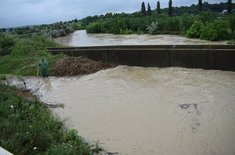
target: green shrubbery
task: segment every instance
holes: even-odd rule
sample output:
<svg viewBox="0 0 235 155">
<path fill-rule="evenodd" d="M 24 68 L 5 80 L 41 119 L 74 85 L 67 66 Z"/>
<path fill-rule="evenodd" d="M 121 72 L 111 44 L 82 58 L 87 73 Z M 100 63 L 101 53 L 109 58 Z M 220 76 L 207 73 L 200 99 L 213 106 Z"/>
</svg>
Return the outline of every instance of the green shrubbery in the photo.
<svg viewBox="0 0 235 155">
<path fill-rule="evenodd" d="M 43 56 L 49 63 L 49 71 L 55 62 L 66 56 L 62 55 L 51 55 L 50 53 L 46 52 L 46 47 L 53 47 L 58 46 L 56 43 L 49 39 L 43 36 L 33 36 L 29 38 L 23 38 L 25 39 L 14 37 L 5 33 L 0 33 L 0 56 L 0 67 L 0 74 L 12 74 L 28 76 L 36 76 L 37 72 L 38 62 Z"/>
<path fill-rule="evenodd" d="M 4 33 L 0 33 L 0 55 L 6 55 L 10 54 L 15 56 L 18 55 L 26 55 L 31 54 L 37 50 L 43 50 L 47 48 L 45 47 L 54 47 L 59 45 L 55 43 L 55 42 L 49 39 L 44 36 L 38 36 L 34 35 L 28 38 L 18 38 L 8 34 Z"/>
<path fill-rule="evenodd" d="M 194 22 L 190 28 L 186 33 L 188 37 L 195 38 L 199 38 L 212 41 L 221 40 L 232 39 L 233 37 L 233 27 L 229 20 L 225 17 L 221 18 L 214 18 L 213 16 L 213 19 L 207 19 L 209 18 L 203 19 L 204 18 L 199 18 L 196 20 Z"/>
<path fill-rule="evenodd" d="M 15 43 L 15 40 L 14 36 L 2 33 L 0 33 L 0 56 L 3 55 L 1 56 L 5 55 L 10 54 Z"/>
<path fill-rule="evenodd" d="M 220 20 L 210 23 L 206 24 L 202 29 L 200 37 L 202 39 L 215 41 L 213 40 L 220 40 L 231 39 L 229 35 L 231 35 L 231 32 L 229 32 L 230 28 L 229 29 L 228 22 L 226 21 L 218 21 Z"/>
<path fill-rule="evenodd" d="M 202 31 L 202 30 L 204 26 L 203 22 L 201 20 L 198 20 L 194 21 L 194 22 L 190 28 L 187 32 L 187 36 L 191 38 L 200 38 Z"/>
<path fill-rule="evenodd" d="M 34 52 L 28 55 L 17 55 L 11 56 L 13 55 L 8 55 L 1 57 L 0 58 L 0 74 L 10 74 L 26 76 L 36 76 L 37 74 L 38 63 L 41 58 L 45 58 L 49 64 L 49 74 L 52 69 L 54 64 L 61 59 L 65 57 L 65 55 L 52 55 L 49 53 L 45 51 L 41 51 L 39 52 Z"/>
<path fill-rule="evenodd" d="M 118 14 L 112 15 L 108 18 L 101 18 L 103 19 L 96 18 L 96 20 L 91 20 L 91 22 L 87 22 L 86 29 L 88 33 L 102 33 L 125 34 L 129 34 L 133 33 L 140 34 L 144 33 L 155 34 L 186 34 L 186 36 L 193 38 L 199 38 L 207 40 L 219 40 L 230 39 L 234 38 L 235 34 L 235 19 L 234 15 L 220 16 L 214 13 L 208 12 L 203 12 L 197 15 L 183 14 L 180 16 L 174 16 L 170 17 L 165 14 L 159 15 L 153 14 L 150 16 L 144 16 L 138 13 L 130 15 L 126 14 Z"/>
<path fill-rule="evenodd" d="M 34 52 L 35 49 L 32 44 L 30 40 L 18 40 L 14 46 L 12 48 L 11 54 L 16 56 L 17 55 L 27 55 L 33 52 Z"/>
<path fill-rule="evenodd" d="M 30 102 L 26 100 L 22 97 L 18 96 L 16 90 L 8 86 L 0 85 L 0 146 L 8 150 L 13 153 L 18 155 L 41 154 L 55 155 L 64 154 L 79 154 L 84 155 L 93 154 L 90 150 L 90 146 L 81 138 L 75 130 L 68 131 L 68 132 L 64 130 L 62 123 L 52 116 L 48 108 L 47 108 L 37 101 Z"/>
</svg>

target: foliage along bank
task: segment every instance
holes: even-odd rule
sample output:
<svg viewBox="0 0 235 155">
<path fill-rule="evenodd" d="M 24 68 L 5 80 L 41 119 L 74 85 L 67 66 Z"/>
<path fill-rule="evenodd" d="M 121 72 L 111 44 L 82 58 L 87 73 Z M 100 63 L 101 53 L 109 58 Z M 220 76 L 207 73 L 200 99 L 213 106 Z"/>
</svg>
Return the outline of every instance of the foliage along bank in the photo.
<svg viewBox="0 0 235 155">
<path fill-rule="evenodd" d="M 26 38 L 21 38 L 15 35 L 11 35 L 6 33 L 0 33 L 0 74 L 10 74 L 28 76 L 36 76 L 37 74 L 38 63 L 41 58 L 45 58 L 49 63 L 49 72 L 54 64 L 59 60 L 65 57 L 65 56 L 60 54 L 58 55 L 52 55 L 46 51 L 47 46 L 48 47 L 58 47 L 59 45 L 57 44 L 52 40 L 44 36 L 34 36 Z"/>
<path fill-rule="evenodd" d="M 30 101 L 23 96 L 25 92 L 21 92 L 11 87 L 4 85 L 0 84 L 0 146 L 15 154 L 20 155 L 27 155 L 32 154 L 37 155 L 41 154 L 50 155 L 62 155 L 66 154 L 75 155 L 90 155 L 100 150 L 97 146 L 93 147 L 87 143 L 81 138 L 76 130 L 71 130 L 67 131 L 61 122 L 53 116 L 48 108 L 38 101 L 34 100 Z"/>
<path fill-rule="evenodd" d="M 203 3 L 202 8 L 198 9 L 198 5 L 192 5 L 189 7 L 172 7 L 170 13 L 169 12 L 170 9 L 160 9 L 160 4 L 158 3 L 156 9 L 151 11 L 152 12 L 148 14 L 150 7 L 148 3 L 148 10 L 146 11 L 144 3 L 142 1 L 141 7 L 141 11 L 130 14 L 125 13 L 117 14 L 108 13 L 105 15 L 89 17 L 85 18 L 81 20 L 81 26 L 85 28 L 88 33 L 102 33 L 125 34 L 133 34 L 131 33 L 141 34 L 145 33 L 152 34 L 180 34 L 185 35 L 192 38 L 199 38 L 207 40 L 219 40 L 234 39 L 235 37 L 234 31 L 235 19 L 235 14 L 222 14 L 222 10 L 226 9 L 227 3 L 213 4 Z M 172 4 L 172 0 L 171 3 L 169 1 L 169 8 Z"/>
</svg>

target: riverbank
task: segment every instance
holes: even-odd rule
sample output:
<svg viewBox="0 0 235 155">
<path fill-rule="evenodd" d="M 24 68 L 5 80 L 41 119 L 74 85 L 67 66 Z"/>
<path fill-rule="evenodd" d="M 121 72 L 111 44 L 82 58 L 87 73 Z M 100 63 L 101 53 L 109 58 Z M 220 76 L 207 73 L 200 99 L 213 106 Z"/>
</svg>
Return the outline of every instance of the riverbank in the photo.
<svg viewBox="0 0 235 155">
<path fill-rule="evenodd" d="M 68 130 L 64 127 L 63 123 L 51 114 L 51 111 L 34 96 L 29 91 L 21 89 L 16 90 L 15 88 L 0 84 L 0 123 L 1 121 L 0 130 L 0 146 L 1 146 L 11 152 L 11 153 L 20 155 L 27 154 L 81 154 L 88 155 L 92 154 L 92 147 L 81 138 L 78 134 L 76 130 Z"/>
<path fill-rule="evenodd" d="M 49 75 L 53 70 L 55 65 L 67 56 L 60 54 L 56 55 L 52 55 L 44 50 L 43 49 L 50 44 L 44 43 L 48 41 L 38 40 L 38 39 L 31 41 L 28 37 L 27 41 L 22 39 L 18 40 L 8 36 L 2 35 L 0 43 L 1 47 L 0 53 L 0 133 L 0 146 L 14 154 L 24 155 L 27 154 L 46 154 L 50 155 L 59 154 L 82 154 L 87 155 L 94 154 L 102 150 L 97 144 L 93 145 L 88 143 L 78 134 L 77 130 L 69 130 L 64 126 L 63 121 L 51 113 L 51 108 L 58 107 L 63 109 L 63 105 L 49 105 L 40 101 L 30 91 L 26 89 L 22 76 L 37 76 L 38 67 L 38 63 L 41 58 L 43 58 L 47 60 L 49 64 Z M 20 82 L 20 86 L 18 89 L 8 86 L 9 82 L 6 81 L 10 77 L 16 77 L 17 80 L 12 82 Z M 66 70 L 66 68 L 57 68 L 58 73 L 62 69 Z M 84 65 L 81 61 L 80 63 L 75 65 Z M 34 50 L 40 47 L 42 50 Z M 90 63 L 86 63 L 87 67 L 89 67 Z M 12 41 L 12 45 L 8 43 Z M 3 80 L 5 84 L 1 84 Z M 6 44 L 8 46 L 1 46 Z M 84 59 L 88 62 L 90 60 Z"/>
<path fill-rule="evenodd" d="M 72 76 L 84 74 L 88 74 L 96 72 L 100 70 L 109 68 L 114 66 L 106 64 L 99 61 L 95 61 L 82 57 L 69 57 L 65 55 L 60 54 L 58 55 L 52 55 L 49 53 L 40 54 L 34 53 L 34 55 L 15 56 L 9 55 L 0 57 L 0 75 L 10 74 L 14 75 L 25 76 L 37 76 L 38 66 L 38 62 L 39 62 L 41 58 L 43 58 L 47 61 L 49 65 L 48 72 L 50 76 Z"/>
</svg>

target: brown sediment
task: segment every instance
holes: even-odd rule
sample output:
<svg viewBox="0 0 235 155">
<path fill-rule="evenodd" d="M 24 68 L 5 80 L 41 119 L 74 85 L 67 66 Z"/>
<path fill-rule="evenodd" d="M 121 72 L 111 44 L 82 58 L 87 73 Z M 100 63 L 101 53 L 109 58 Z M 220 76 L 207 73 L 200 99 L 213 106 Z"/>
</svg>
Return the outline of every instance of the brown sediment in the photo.
<svg viewBox="0 0 235 155">
<path fill-rule="evenodd" d="M 72 76 L 84 74 L 88 74 L 96 72 L 100 70 L 105 69 L 115 66 L 107 64 L 100 62 L 102 61 L 96 61 L 85 58 L 80 56 L 81 57 L 68 57 L 64 58 L 57 62 L 53 68 L 52 67 L 51 75 L 54 76 Z"/>
</svg>

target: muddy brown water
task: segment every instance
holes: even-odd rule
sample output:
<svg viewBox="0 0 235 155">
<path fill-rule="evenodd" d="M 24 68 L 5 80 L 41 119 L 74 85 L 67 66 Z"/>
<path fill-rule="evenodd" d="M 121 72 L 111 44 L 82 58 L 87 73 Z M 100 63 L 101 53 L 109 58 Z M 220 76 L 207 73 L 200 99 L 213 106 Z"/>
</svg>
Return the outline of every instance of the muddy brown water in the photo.
<svg viewBox="0 0 235 155">
<path fill-rule="evenodd" d="M 97 72 L 93 74 L 69 78 L 67 77 L 62 78 L 50 77 L 45 79 L 37 78 L 26 78 L 26 85 L 30 89 L 45 102 L 51 104 L 64 104 L 64 108 L 56 108 L 51 110 L 63 120 L 68 127 L 77 129 L 82 137 L 92 143 L 98 142 L 106 150 L 110 152 L 118 152 L 119 154 L 140 155 L 144 154 L 149 155 L 157 154 L 162 155 L 234 155 L 235 151 L 235 72 L 196 69 L 174 68 L 146 68 L 138 67 L 118 66 L 118 67 Z"/>
<path fill-rule="evenodd" d="M 64 37 L 60 37 L 54 40 L 58 43 L 67 46 L 94 46 L 115 45 L 184 45 L 207 44 L 225 44 L 228 42 L 226 41 L 220 41 L 214 42 L 197 39 L 191 39 L 175 35 L 149 35 L 145 34 L 141 35 L 134 34 L 130 35 L 123 35 L 103 34 L 90 34 L 85 32 L 87 31 L 83 30 L 78 30 L 80 31 L 76 31 L 70 35 Z"/>
</svg>

